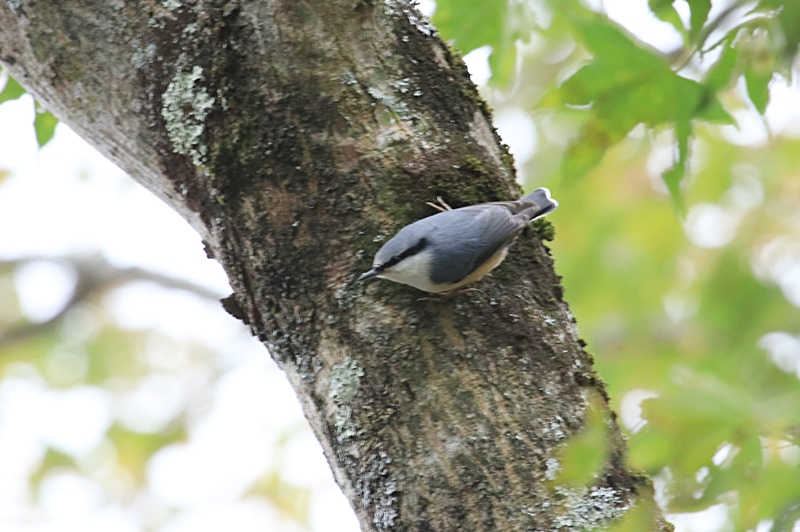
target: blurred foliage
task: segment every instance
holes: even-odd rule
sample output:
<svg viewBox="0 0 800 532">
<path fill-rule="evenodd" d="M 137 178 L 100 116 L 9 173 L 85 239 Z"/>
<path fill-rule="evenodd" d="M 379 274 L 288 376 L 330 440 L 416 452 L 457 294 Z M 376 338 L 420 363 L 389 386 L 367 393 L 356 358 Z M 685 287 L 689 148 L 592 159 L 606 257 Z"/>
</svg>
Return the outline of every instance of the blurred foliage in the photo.
<svg viewBox="0 0 800 532">
<path fill-rule="evenodd" d="M 554 491 L 565 485 L 572 486 L 592 487 L 601 473 L 607 461 L 609 453 L 608 436 L 608 428 L 606 416 L 607 410 L 600 397 L 590 397 L 587 401 L 587 407 L 585 419 L 585 425 L 582 431 L 571 439 L 568 444 L 562 447 L 556 458 L 559 468 L 554 477 L 550 481 L 551 487 Z"/>
<path fill-rule="evenodd" d="M 34 129 L 36 136 L 37 142 L 40 148 L 47 144 L 53 137 L 58 120 L 54 115 L 42 107 L 38 102 L 34 102 L 36 112 L 34 120 Z M 17 99 L 26 94 L 24 88 L 0 69 L 0 83 L 3 83 L 0 93 L 0 104 L 8 101 Z"/>
<path fill-rule="evenodd" d="M 484 0 L 439 0 L 433 22 L 446 33 L 452 30 L 452 35 L 458 47 L 466 53 L 480 47 L 488 45 L 492 47 L 489 63 L 494 77 L 500 83 L 508 83 L 514 75 L 517 59 L 517 41 L 526 41 L 529 37 L 531 26 L 535 20 L 528 4 L 521 2 L 488 2 Z"/>
<path fill-rule="evenodd" d="M 530 11 L 518 20 L 532 21 L 527 31 L 516 27 L 513 35 L 524 35 L 524 54 L 515 49 L 513 75 L 497 71 L 483 93 L 498 112 L 508 108 L 528 114 L 534 123 L 533 156 L 518 165 L 534 186 L 548 184 L 562 205 L 552 217 L 557 229 L 553 250 L 570 304 L 628 434 L 631 465 L 659 479 L 665 487 L 659 498 L 670 513 L 696 512 L 723 502 L 730 517 L 726 530 L 792 530 L 800 517 L 800 221 L 800 142 L 797 128 L 789 122 L 776 131 L 764 115 L 772 108 L 776 86 L 799 98 L 793 70 L 800 41 L 800 2 L 774 1 L 649 0 L 652 18 L 675 29 L 675 48 L 664 52 L 643 41 L 641 28 L 627 28 L 574 0 L 522 2 L 482 2 L 480 15 L 490 22 L 507 17 L 511 8 Z M 474 32 L 460 18 L 434 16 L 441 33 L 464 52 L 490 45 L 495 56 L 513 48 L 493 31 Z M 598 451 L 586 444 L 594 430 L 592 425 L 565 450 L 562 468 L 571 471 L 595 460 Z M 638 508 L 615 525 L 615 530 L 644 530 L 652 509 Z M 670 202 L 687 216 L 675 216 Z M 511 61 L 494 56 L 492 65 Z M 773 119 L 783 113 L 773 108 Z"/>
<path fill-rule="evenodd" d="M 744 79 L 751 102 L 763 115 L 769 100 L 769 85 L 776 74 L 788 75 L 800 38 L 800 3 L 772 0 L 727 2 L 725 8 L 709 21 L 711 0 L 650 0 L 648 4 L 654 15 L 674 27 L 683 39 L 683 47 L 665 54 L 645 44 L 611 19 L 584 6 L 577 0 L 552 0 L 545 2 L 518 2 L 514 0 L 491 2 L 446 0 L 441 2 L 433 19 L 440 31 L 465 53 L 482 46 L 491 46 L 490 63 L 494 84 L 499 87 L 509 85 L 517 65 L 517 44 L 524 44 L 535 31 L 547 39 L 563 40 L 566 32 L 582 47 L 569 64 L 576 70 L 562 69 L 567 75 L 560 83 L 551 85 L 546 96 L 537 100 L 539 106 L 580 108 L 581 128 L 562 157 L 561 172 L 564 179 L 577 180 L 598 164 L 610 147 L 619 142 L 640 123 L 653 131 L 667 127 L 673 132 L 675 152 L 672 165 L 661 173 L 677 209 L 685 211 L 679 185 L 686 174 L 690 143 L 698 123 L 732 124 L 733 120 L 719 100 L 740 78 Z M 685 22 L 676 9 L 676 2 L 687 5 L 691 16 Z M 726 26 L 735 17 L 733 28 Z"/>
<path fill-rule="evenodd" d="M 179 520 L 186 507 L 160 499 L 153 489 L 152 462 L 160 451 L 185 448 L 200 437 L 193 433 L 215 407 L 214 395 L 227 376 L 221 353 L 198 340 L 174 338 L 158 330 L 129 329 L 120 325 L 111 310 L 112 283 L 97 291 L 87 290 L 88 297 L 70 300 L 56 315 L 57 321 L 33 320 L 26 316 L 15 275 L 32 262 L 48 262 L 47 257 L 33 260 L 0 261 L 0 433 L 3 447 L 14 458 L 14 439 L 27 438 L 29 449 L 27 479 L 33 505 L 40 504 L 38 518 L 46 521 L 48 504 L 42 502 L 48 481 L 63 476 L 82 479 L 102 491 L 105 508 L 121 507 L 130 510 L 131 526 L 142 525 L 144 529 L 159 529 Z M 275 457 L 266 465 L 253 463 L 254 481 L 241 492 L 239 500 L 267 501 L 290 530 L 308 529 L 311 488 L 286 481 L 284 458 L 291 438 L 301 432 L 295 427 L 275 436 L 275 446 L 264 450 L 264 455 Z M 51 430 L 41 424 L 59 425 L 57 418 L 36 408 L 40 404 L 54 406 L 76 392 L 93 394 L 93 406 L 108 404 L 112 411 L 96 445 L 72 447 L 64 443 L 65 426 Z M 18 432 L 32 431 L 39 436 L 9 434 L 14 418 L 29 417 L 33 428 L 20 426 Z M 229 319 L 216 300 L 201 301 L 209 295 L 199 289 L 197 305 L 208 304 L 217 308 L 221 319 Z M 218 443 L 218 464 L 228 464 L 231 450 Z M 207 464 L 212 471 L 191 473 L 215 483 L 215 464 Z M 8 333 L 33 326 L 35 334 L 15 336 Z M 73 433 L 79 436 L 90 428 L 75 427 Z M 65 266 L 69 261 L 53 259 L 53 266 Z M 69 412 L 69 420 L 80 419 L 81 413 Z M 241 337 L 249 340 L 249 333 L 242 326 Z M 26 397 L 32 404 L 20 402 Z"/>
</svg>

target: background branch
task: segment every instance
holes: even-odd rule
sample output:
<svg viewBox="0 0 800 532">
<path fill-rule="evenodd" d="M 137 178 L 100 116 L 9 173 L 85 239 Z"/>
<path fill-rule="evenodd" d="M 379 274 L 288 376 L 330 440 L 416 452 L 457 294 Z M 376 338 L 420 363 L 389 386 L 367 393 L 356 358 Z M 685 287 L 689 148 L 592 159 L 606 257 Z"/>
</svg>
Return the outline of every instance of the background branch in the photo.
<svg viewBox="0 0 800 532">
<path fill-rule="evenodd" d="M 166 288 L 185 291 L 204 299 L 219 301 L 220 294 L 203 285 L 188 280 L 141 267 L 120 267 L 111 263 L 100 253 L 55 257 L 49 256 L 30 256 L 0 261 L 0 271 L 11 273 L 17 269 L 34 263 L 49 262 L 75 273 L 75 283 L 68 299 L 51 317 L 43 321 L 17 324 L 0 329 L 0 349 L 16 343 L 24 341 L 46 333 L 53 329 L 69 311 L 84 302 L 96 299 L 111 290 L 127 284 L 139 282 L 150 282 Z"/>
</svg>

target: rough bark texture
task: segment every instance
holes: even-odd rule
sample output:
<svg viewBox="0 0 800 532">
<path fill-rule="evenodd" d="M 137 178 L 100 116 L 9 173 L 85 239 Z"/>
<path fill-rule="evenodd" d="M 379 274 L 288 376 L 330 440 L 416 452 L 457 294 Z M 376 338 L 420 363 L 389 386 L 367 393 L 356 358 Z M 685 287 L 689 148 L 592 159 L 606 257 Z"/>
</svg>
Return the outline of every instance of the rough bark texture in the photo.
<svg viewBox="0 0 800 532">
<path fill-rule="evenodd" d="M 512 164 L 463 65 L 412 7 L 395 0 L 249 0 L 115 0 L 8 1 L 0 5 L 0 63 L 48 108 L 191 222 L 228 273 L 235 294 L 227 305 L 238 310 L 290 378 L 339 482 L 366 530 L 549 530 L 599 527 L 635 506 L 653 505 L 649 484 L 624 467 L 624 444 L 589 356 L 583 351 L 542 237 L 548 225 L 527 230 L 502 268 L 479 285 L 479 294 L 439 303 L 416 301 L 422 293 L 386 282 L 352 284 L 357 274 L 367 269 L 379 243 L 407 222 L 432 213 L 423 203 L 440 195 L 453 206 L 519 196 Z M 607 425 L 608 460 L 594 487 L 583 489 L 547 485 L 557 465 L 557 450 L 583 427 L 588 404 L 599 404 Z M 654 511 L 653 529 L 669 528 Z"/>
</svg>

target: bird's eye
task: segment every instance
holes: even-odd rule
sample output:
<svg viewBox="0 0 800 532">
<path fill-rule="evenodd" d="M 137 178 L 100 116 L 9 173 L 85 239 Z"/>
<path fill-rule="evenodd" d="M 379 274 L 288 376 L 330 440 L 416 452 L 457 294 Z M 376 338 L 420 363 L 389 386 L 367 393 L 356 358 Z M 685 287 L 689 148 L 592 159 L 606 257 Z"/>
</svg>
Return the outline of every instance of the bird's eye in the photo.
<svg viewBox="0 0 800 532">
<path fill-rule="evenodd" d="M 391 267 L 395 265 L 399 262 L 404 258 L 401 253 L 401 255 L 396 255 L 386 262 L 378 267 L 380 270 L 384 270 Z"/>
<path fill-rule="evenodd" d="M 393 266 L 405 259 L 418 253 L 427 246 L 428 242 L 425 238 L 421 238 L 415 245 L 394 256 L 388 261 L 381 265 L 379 269 L 384 270 Z"/>
</svg>

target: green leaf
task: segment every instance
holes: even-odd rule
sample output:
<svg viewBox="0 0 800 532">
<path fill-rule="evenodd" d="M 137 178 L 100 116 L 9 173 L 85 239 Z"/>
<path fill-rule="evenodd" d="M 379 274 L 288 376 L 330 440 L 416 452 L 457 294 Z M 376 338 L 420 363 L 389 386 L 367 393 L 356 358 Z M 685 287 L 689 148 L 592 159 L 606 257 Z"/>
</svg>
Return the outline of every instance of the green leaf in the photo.
<svg viewBox="0 0 800 532">
<path fill-rule="evenodd" d="M 4 102 L 16 99 L 20 97 L 26 93 L 25 89 L 20 85 L 12 78 L 8 76 L 5 86 L 3 88 L 2 92 L 0 92 L 0 104 L 4 103 Z"/>
<path fill-rule="evenodd" d="M 594 15 L 574 18 L 574 25 L 577 36 L 585 45 L 595 58 L 563 83 L 560 89 L 563 102 L 574 105 L 592 104 L 592 109 L 604 123 L 604 128 L 614 136 L 620 138 L 640 122 L 652 126 L 669 121 L 680 106 L 695 107 L 699 92 L 692 81 L 681 78 L 671 71 L 662 58 L 639 46 L 626 34 L 606 18 Z"/>
<path fill-rule="evenodd" d="M 629 462 L 633 467 L 654 475 L 663 468 L 665 464 L 674 462 L 676 452 L 674 441 L 678 438 L 672 437 L 664 430 L 658 430 L 651 424 L 647 425 L 631 438 L 629 445 Z"/>
<path fill-rule="evenodd" d="M 683 512 L 720 504 L 728 508 L 731 530 L 753 530 L 759 521 L 774 520 L 773 530 L 791 530 L 800 513 L 793 513 L 800 498 L 800 471 L 792 459 L 800 437 L 800 390 L 794 366 L 778 368 L 775 361 L 797 343 L 760 345 L 766 332 L 780 331 L 796 340 L 800 330 L 800 308 L 793 306 L 770 273 L 760 273 L 791 254 L 797 240 L 792 223 L 797 211 L 778 207 L 797 194 L 796 168 L 800 167 L 800 141 L 777 135 L 765 145 L 738 145 L 728 142 L 716 127 L 697 127 L 697 117 L 710 111 L 688 111 L 679 118 L 692 126 L 703 160 L 693 171 L 691 187 L 680 187 L 685 205 L 728 210 L 743 215 L 730 241 L 718 249 L 694 244 L 656 194 L 642 180 L 653 142 L 646 136 L 628 136 L 618 149 L 609 150 L 601 166 L 579 186 L 561 187 L 557 195 L 562 204 L 582 207 L 561 224 L 553 248 L 575 313 L 605 381 L 617 411 L 631 390 L 648 389 L 659 396 L 641 403 L 646 424 L 629 436 L 629 464 L 650 474 L 670 469 L 665 492 L 670 508 Z M 723 49 L 724 39 L 717 51 L 725 54 L 702 81 L 697 108 L 713 109 L 705 100 L 728 88 L 746 62 L 733 65 L 736 54 Z M 605 124 L 590 105 L 564 114 L 571 119 L 581 111 L 588 120 Z M 664 312 L 671 296 L 683 307 L 682 318 L 667 317 Z M 650 530 L 644 516 L 621 530 Z M 743 213 L 731 193 L 740 194 L 750 206 Z M 731 452 L 719 463 L 724 454 L 719 451 L 730 446 Z M 680 159 L 675 139 L 675 160 Z M 545 152 L 540 161 L 553 157 Z"/>
<path fill-rule="evenodd" d="M 763 71 L 759 69 L 747 69 L 744 74 L 748 95 L 750 99 L 758 111 L 763 115 L 766 111 L 767 106 L 769 102 L 769 86 L 773 77 L 773 71 Z"/>
<path fill-rule="evenodd" d="M 677 162 L 662 174 L 662 179 L 666 185 L 676 211 L 682 215 L 685 215 L 686 209 L 685 204 L 683 201 L 680 190 L 680 184 L 686 172 L 686 167 L 684 163 Z"/>
<path fill-rule="evenodd" d="M 504 0 L 487 1 L 483 0 L 439 0 L 432 20 L 445 38 L 454 42 L 464 55 L 483 46 L 490 46 L 492 51 L 489 57 L 489 63 L 492 73 L 492 80 L 499 84 L 507 84 L 515 72 L 517 60 L 516 42 L 522 40 L 527 40 L 533 27 L 533 20 L 531 10 L 526 3 Z"/>
<path fill-rule="evenodd" d="M 675 129 L 676 157 L 674 163 L 662 176 L 677 210 L 682 214 L 686 209 L 680 193 L 680 184 L 687 170 L 689 144 L 693 131 L 693 121 L 698 119 L 733 124 L 733 120 L 717 98 L 717 88 L 729 84 L 737 54 L 727 46 L 705 84 L 681 76 L 674 72 L 661 56 L 641 44 L 605 16 L 574 7 L 564 10 L 577 38 L 595 57 L 569 78 L 557 89 L 544 98 L 544 104 L 558 103 L 579 106 L 591 106 L 589 119 L 585 124 L 579 137 L 568 146 L 562 167 L 562 176 L 567 179 L 578 179 L 601 160 L 606 151 L 640 123 L 650 128 L 669 126 Z M 651 9 L 671 9 L 671 2 L 651 2 Z"/>
<path fill-rule="evenodd" d="M 437 3 L 437 8 L 432 20 L 444 37 L 453 40 L 462 53 L 466 54 L 477 48 L 487 45 L 493 47 L 489 60 L 493 75 L 497 74 L 497 70 L 502 68 L 500 64 L 504 55 L 509 54 L 509 36 L 505 30 L 508 12 L 508 4 L 505 0 L 488 2 L 481 0 L 442 0 Z"/>
<path fill-rule="evenodd" d="M 707 20 L 709 12 L 711 8 L 711 0 L 688 0 L 691 14 L 690 17 L 690 28 L 689 32 L 690 38 L 694 41 L 700 34 L 703 27 Z"/>
<path fill-rule="evenodd" d="M 776 17 L 783 34 L 784 47 L 783 48 L 784 56 L 789 60 L 796 54 L 800 45 L 800 2 L 795 1 L 777 0 L 762 0 L 758 7 L 762 9 L 772 10 L 777 13 Z"/>
<path fill-rule="evenodd" d="M 680 33 L 685 36 L 686 35 L 686 31 L 682 21 L 677 11 L 673 6 L 674 0 L 649 0 L 648 5 L 652 13 L 661 20 L 670 24 Z"/>
<path fill-rule="evenodd" d="M 704 85 L 701 90 L 699 103 L 695 118 L 714 123 L 724 125 L 735 125 L 736 121 L 734 119 L 723 106 L 715 91 Z"/>
<path fill-rule="evenodd" d="M 596 119 L 590 119 L 583 126 L 578 137 L 570 143 L 562 160 L 561 169 L 561 175 L 565 182 L 575 182 L 584 178 L 588 171 L 597 165 L 610 147 L 624 136 L 607 130 L 603 122 Z"/>
<path fill-rule="evenodd" d="M 607 430 L 602 401 L 589 402 L 585 415 L 585 426 L 582 432 L 572 437 L 567 444 L 559 452 L 559 462 L 560 468 L 555 478 L 551 482 L 553 486 L 566 485 L 578 485 L 587 486 L 593 484 L 596 480 L 596 476 L 602 471 L 608 455 Z"/>
<path fill-rule="evenodd" d="M 797 480 L 800 473 L 796 464 L 785 463 L 778 456 L 774 456 L 772 460 L 763 467 L 759 481 L 756 486 L 751 486 L 752 490 L 743 490 L 747 495 L 743 500 L 747 507 L 751 524 L 747 528 L 754 528 L 758 521 L 772 517 L 792 510 L 797 511 L 797 506 L 800 499 L 800 484 Z M 753 516 L 753 508 L 758 512 Z M 785 530 L 791 530 L 795 527 L 787 528 Z M 778 527 L 773 530 L 780 530 Z"/>
<path fill-rule="evenodd" d="M 796 522 L 800 520 L 800 505 L 796 504 L 795 505 L 785 508 L 774 522 L 773 530 L 792 530 Z"/>
<path fill-rule="evenodd" d="M 734 76 L 734 72 L 737 65 L 738 53 L 732 45 L 732 39 L 726 39 L 719 57 L 717 61 L 710 67 L 706 75 L 703 83 L 706 87 L 715 92 L 721 89 L 727 88 L 733 80 Z"/>
<path fill-rule="evenodd" d="M 584 10 L 568 15 L 571 20 L 576 31 L 576 36 L 594 56 L 618 67 L 629 66 L 629 70 L 636 70 L 630 67 L 644 67 L 648 70 L 668 68 L 664 60 L 649 50 L 642 47 L 625 31 L 605 16 Z M 635 65 L 630 65 L 631 61 Z"/>
<path fill-rule="evenodd" d="M 458 47 L 464 54 L 485 45 L 494 46 L 501 42 L 508 10 L 508 5 L 506 1 L 462 0 L 440 0 L 437 5 L 432 21 L 446 38 L 455 40 Z"/>
<path fill-rule="evenodd" d="M 58 123 L 58 119 L 52 114 L 42 108 L 37 103 L 37 107 L 34 120 L 34 126 L 36 134 L 37 142 L 40 148 L 46 145 L 52 138 L 55 132 L 55 128 Z"/>
<path fill-rule="evenodd" d="M 515 72 L 517 62 L 516 41 L 523 36 L 515 32 L 507 31 L 500 43 L 492 47 L 492 52 L 489 56 L 488 60 L 491 71 L 491 79 L 496 83 L 500 85 L 507 85 L 512 78 Z"/>
<path fill-rule="evenodd" d="M 654 502 L 652 496 L 649 494 L 646 496 L 641 497 L 639 501 L 617 521 L 604 528 L 608 532 L 638 532 L 657 529 L 658 517 L 660 514 Z"/>
<path fill-rule="evenodd" d="M 662 174 L 662 178 L 669 192 L 675 208 L 681 215 L 685 215 L 686 209 L 680 190 L 680 184 L 686 172 L 689 152 L 689 141 L 692 135 L 692 125 L 690 120 L 686 119 L 679 119 L 675 125 L 675 130 L 676 142 L 678 149 L 678 156 L 676 162 L 672 167 Z"/>
</svg>

